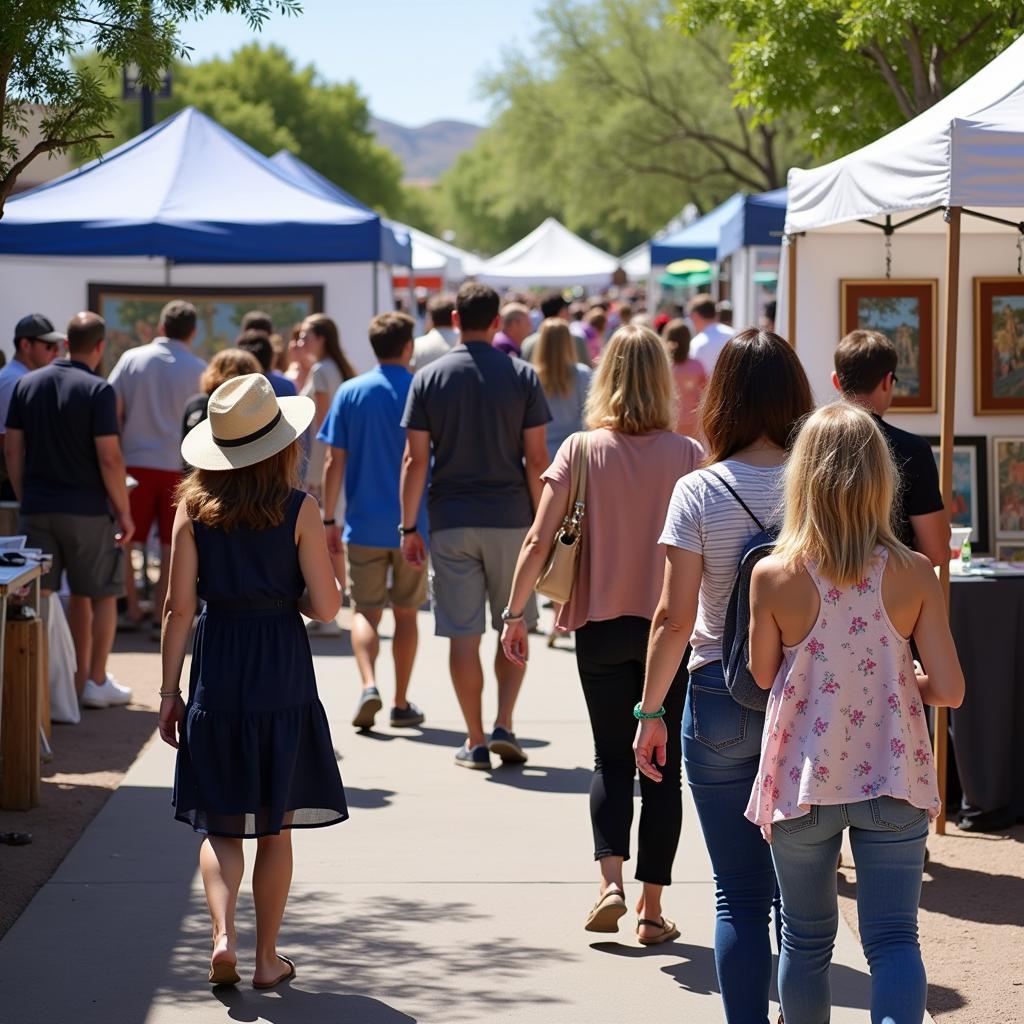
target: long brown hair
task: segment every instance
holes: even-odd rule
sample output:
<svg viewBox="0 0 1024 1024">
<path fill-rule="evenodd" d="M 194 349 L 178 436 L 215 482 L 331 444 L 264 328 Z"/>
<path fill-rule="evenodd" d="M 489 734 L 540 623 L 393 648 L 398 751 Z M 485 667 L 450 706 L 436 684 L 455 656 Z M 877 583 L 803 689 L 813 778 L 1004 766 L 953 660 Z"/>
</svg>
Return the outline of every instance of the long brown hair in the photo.
<svg viewBox="0 0 1024 1024">
<path fill-rule="evenodd" d="M 273 528 L 283 523 L 292 490 L 299 486 L 300 448 L 297 440 L 278 453 L 249 467 L 224 471 L 195 469 L 183 479 L 177 490 L 176 502 L 184 505 L 189 518 L 211 528 L 217 528 L 229 532 L 237 528 L 260 530 Z"/>
<path fill-rule="evenodd" d="M 345 355 L 341 346 L 339 330 L 335 322 L 325 314 L 317 313 L 307 317 L 303 323 L 307 330 L 312 330 L 324 343 L 324 356 L 331 359 L 336 365 L 344 382 L 358 375 Z"/>
<path fill-rule="evenodd" d="M 225 381 L 234 377 L 261 372 L 260 365 L 252 354 L 239 348 L 227 348 L 216 353 L 200 376 L 200 391 L 209 396 Z"/>
<path fill-rule="evenodd" d="M 725 344 L 715 365 L 702 406 L 702 429 L 707 442 L 707 465 L 726 459 L 764 437 L 779 447 L 788 450 L 802 419 L 810 413 L 814 405 L 810 387 L 801 363 L 787 342 L 772 332 L 751 328 L 735 335 Z"/>
<path fill-rule="evenodd" d="M 543 389 L 546 395 L 564 397 L 572 393 L 576 359 L 575 346 L 567 323 L 559 318 L 547 318 L 541 323 L 535 350 L 533 354 L 535 366 Z"/>
</svg>

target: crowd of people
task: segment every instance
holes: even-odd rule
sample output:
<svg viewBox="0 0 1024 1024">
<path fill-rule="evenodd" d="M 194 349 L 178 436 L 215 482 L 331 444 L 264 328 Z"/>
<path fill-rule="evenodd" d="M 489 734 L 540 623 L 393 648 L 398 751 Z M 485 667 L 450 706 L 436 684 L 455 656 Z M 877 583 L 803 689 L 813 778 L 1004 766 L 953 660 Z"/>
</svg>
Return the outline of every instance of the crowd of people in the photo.
<svg viewBox="0 0 1024 1024">
<path fill-rule="evenodd" d="M 538 615 L 535 591 L 567 524 L 579 529 L 579 556 L 570 600 L 556 607 L 556 631 L 575 634 L 575 657 L 596 751 L 590 805 L 599 890 L 583 928 L 608 934 L 627 912 L 623 864 L 630 858 L 635 776 L 640 770 L 637 941 L 652 946 L 680 935 L 663 905 L 681 832 L 683 767 L 716 876 L 715 961 L 728 1022 L 767 1021 L 771 969 L 770 916 L 781 892 L 780 996 L 789 1024 L 828 1019 L 828 966 L 838 921 L 834 869 L 846 827 L 857 853 L 861 931 L 873 979 L 873 1019 L 919 1024 L 926 992 L 915 924 L 928 823 L 940 804 L 922 707 L 958 705 L 964 686 L 932 566 L 948 558 L 949 525 L 928 443 L 882 419 L 894 393 L 898 352 L 884 335 L 856 330 L 837 345 L 833 381 L 841 400 L 816 411 L 802 363 L 769 322 L 734 333 L 728 309 L 704 294 L 654 317 L 622 300 L 572 304 L 557 292 L 535 301 L 472 282 L 430 301 L 426 334 L 403 312 L 377 314 L 367 332 L 378 366 L 357 376 L 330 317 L 311 315 L 282 344 L 264 313 L 246 315 L 236 345 L 205 363 L 191 352 L 197 317 L 188 302 L 168 303 L 155 341 L 126 352 L 103 380 L 104 321 L 79 313 L 63 336 L 39 314 L 17 324 L 14 361 L 0 373 L 7 478 L 29 542 L 55 557 L 44 586 L 56 590 L 66 569 L 82 705 L 104 708 L 132 697 L 105 669 L 124 592 L 129 623 L 143 616 L 126 548 L 155 532 L 161 550 L 156 599 L 162 631 L 161 737 L 177 749 L 174 813 L 204 837 L 199 856 L 214 930 L 210 982 L 238 982 L 234 913 L 243 869 L 242 838 L 257 838 L 255 986 L 272 987 L 296 972 L 275 946 L 291 879 L 291 829 L 343 822 L 348 813 L 303 622 L 333 623 L 345 593 L 352 603 L 352 645 L 361 686 L 351 724 L 370 730 L 385 704 L 376 676 L 383 612 L 394 615 L 395 692 L 388 695 L 390 726 L 418 727 L 427 714 L 409 699 L 418 643 L 417 614 L 429 595 L 436 634 L 449 639 L 451 679 L 467 730 L 454 764 L 479 771 L 528 761 L 513 721 Z M 745 545 L 760 533 L 778 539 L 751 578 L 749 672 L 768 696 L 764 709 L 739 703 L 723 670 L 725 618 Z M 482 637 L 495 632 L 496 715 L 485 724 Z M 181 694 L 180 673 L 194 629 L 188 695 Z"/>
</svg>

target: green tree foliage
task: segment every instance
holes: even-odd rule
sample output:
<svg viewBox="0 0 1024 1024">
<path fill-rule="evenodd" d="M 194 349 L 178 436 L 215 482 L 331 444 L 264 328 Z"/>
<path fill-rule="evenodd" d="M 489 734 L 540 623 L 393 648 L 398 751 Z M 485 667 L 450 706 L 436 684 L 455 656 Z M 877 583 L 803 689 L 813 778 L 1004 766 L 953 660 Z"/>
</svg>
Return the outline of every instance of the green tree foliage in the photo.
<svg viewBox="0 0 1024 1024">
<path fill-rule="evenodd" d="M 688 33 L 704 33 L 709 26 L 725 27 L 737 37 L 730 56 L 738 106 L 752 111 L 754 124 L 771 124 L 785 116 L 803 124 L 805 138 L 817 153 L 846 152 L 867 143 L 927 109 L 976 72 L 1016 38 L 1024 24 L 1024 5 L 1018 0 L 771 0 L 677 0 L 676 22 Z"/>
<path fill-rule="evenodd" d="M 95 50 L 104 69 L 113 70 L 129 64 L 138 65 L 141 82 L 156 86 L 160 71 L 188 53 L 178 33 L 180 23 L 219 11 L 241 14 L 253 30 L 259 29 L 273 11 L 295 14 L 301 10 L 298 0 L 12 0 L 4 0 L 0 14 L 0 213 L 20 174 L 39 155 L 63 152 L 78 145 L 95 156 L 100 141 L 108 137 L 108 120 L 116 113 L 117 102 L 103 82 L 106 74 L 72 64 L 72 55 L 85 49 Z M 31 105 L 42 107 L 41 138 L 22 153 Z"/>
<path fill-rule="evenodd" d="M 783 185 L 790 162 L 806 154 L 793 146 L 789 129 L 781 122 L 753 127 L 746 113 L 733 107 L 728 55 L 732 37 L 717 27 L 688 38 L 665 23 L 676 7 L 671 0 L 551 0 L 541 12 L 535 53 L 510 55 L 484 85 L 499 110 L 495 122 L 443 181 L 459 239 L 468 231 L 479 247 L 498 248 L 517 219 L 532 227 L 549 212 L 607 249 L 620 251 L 643 239 L 692 201 L 705 210 L 738 189 L 757 192 Z"/>
</svg>

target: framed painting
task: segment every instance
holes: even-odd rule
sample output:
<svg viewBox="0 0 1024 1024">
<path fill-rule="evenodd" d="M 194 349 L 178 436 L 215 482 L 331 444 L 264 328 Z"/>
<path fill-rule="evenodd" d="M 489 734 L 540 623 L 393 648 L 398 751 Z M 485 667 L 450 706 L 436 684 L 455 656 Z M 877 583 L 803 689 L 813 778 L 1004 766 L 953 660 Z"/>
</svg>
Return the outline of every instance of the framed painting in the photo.
<svg viewBox="0 0 1024 1024">
<path fill-rule="evenodd" d="M 242 319 L 246 312 L 256 309 L 266 312 L 280 333 L 287 334 L 292 325 L 323 309 L 323 287 L 319 285 L 274 287 L 248 287 L 146 286 L 90 283 L 88 287 L 88 308 L 102 316 L 107 323 L 107 353 L 105 357 L 105 369 L 109 371 L 125 349 L 149 342 L 156 336 L 160 312 L 168 300 L 179 299 L 189 301 L 196 307 L 198 318 L 197 335 L 192 349 L 205 360 L 220 350 L 231 346 L 239 332 Z"/>
<path fill-rule="evenodd" d="M 975 350 L 975 414 L 1018 414 L 1024 412 L 1024 277 L 1007 278 L 974 278 Z"/>
<path fill-rule="evenodd" d="M 935 410 L 937 295 L 937 279 L 885 279 L 875 280 L 845 279 L 840 281 L 841 335 L 857 329 L 874 330 L 886 335 L 896 347 L 898 358 L 892 412 L 930 412 Z"/>
<path fill-rule="evenodd" d="M 994 437 L 992 441 L 993 451 L 996 537 L 1000 539 L 1024 540 L 1024 437 Z"/>
<path fill-rule="evenodd" d="M 953 489 L 951 505 L 951 522 L 953 526 L 970 527 L 972 548 L 979 553 L 987 553 L 990 549 L 989 520 L 987 436 L 958 436 L 954 439 L 953 462 Z M 928 441 L 931 446 L 937 469 L 941 470 L 939 466 L 939 437 L 928 437 Z"/>
<path fill-rule="evenodd" d="M 1024 565 L 1024 544 L 1020 543 L 998 543 L 996 553 L 997 560 L 1002 562 L 1017 563 Z"/>
</svg>

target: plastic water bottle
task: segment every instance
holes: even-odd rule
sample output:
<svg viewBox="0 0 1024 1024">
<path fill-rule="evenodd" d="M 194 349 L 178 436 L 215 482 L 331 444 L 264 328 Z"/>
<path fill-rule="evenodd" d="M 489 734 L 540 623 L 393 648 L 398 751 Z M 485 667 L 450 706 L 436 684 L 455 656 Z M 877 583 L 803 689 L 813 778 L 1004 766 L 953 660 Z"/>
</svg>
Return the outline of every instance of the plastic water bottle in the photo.
<svg viewBox="0 0 1024 1024">
<path fill-rule="evenodd" d="M 966 539 L 961 548 L 961 569 L 963 573 L 969 573 L 972 562 L 972 552 L 970 540 Z"/>
</svg>

